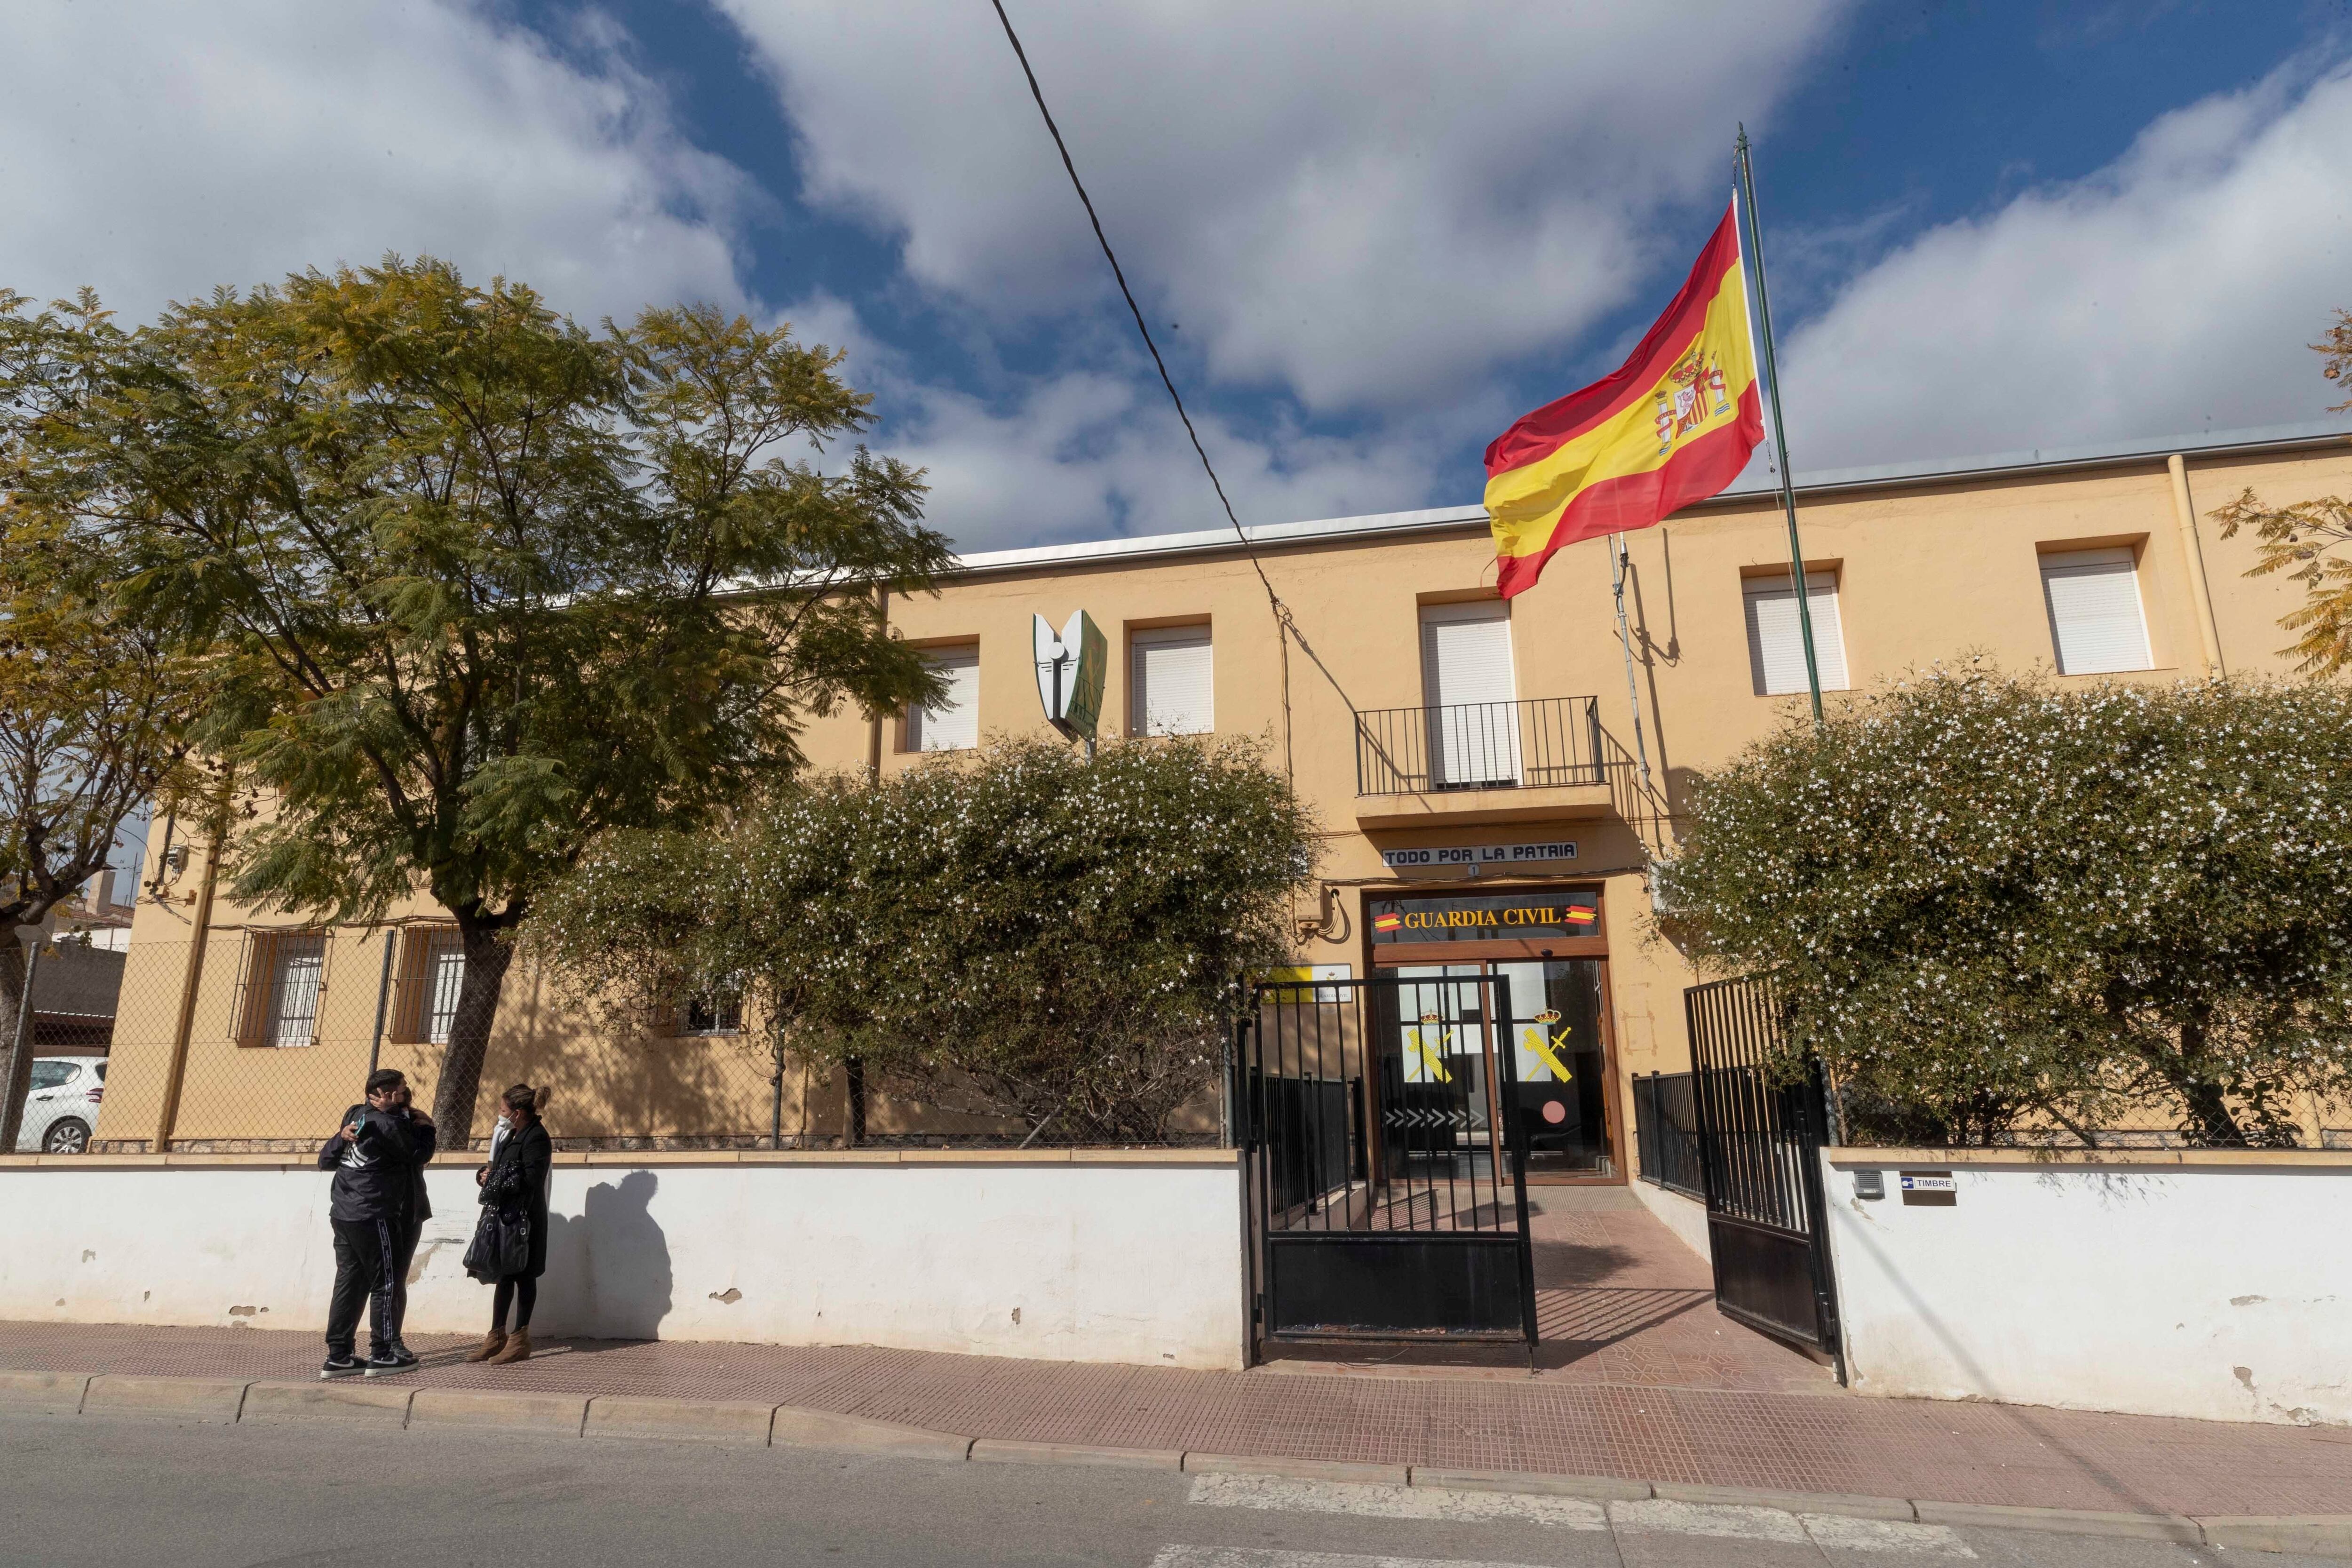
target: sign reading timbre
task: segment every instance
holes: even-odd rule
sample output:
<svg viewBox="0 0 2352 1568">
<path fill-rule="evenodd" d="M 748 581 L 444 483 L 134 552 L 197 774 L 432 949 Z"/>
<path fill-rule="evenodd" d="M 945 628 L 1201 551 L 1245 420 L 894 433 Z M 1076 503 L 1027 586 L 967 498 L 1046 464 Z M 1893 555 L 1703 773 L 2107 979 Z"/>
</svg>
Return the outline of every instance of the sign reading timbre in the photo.
<svg viewBox="0 0 2352 1568">
<path fill-rule="evenodd" d="M 1955 1175 L 1949 1171 L 1904 1171 L 1899 1173 L 1899 1184 L 1903 1203 L 1907 1205 L 1928 1206 L 1957 1206 L 1958 1184 Z"/>
</svg>

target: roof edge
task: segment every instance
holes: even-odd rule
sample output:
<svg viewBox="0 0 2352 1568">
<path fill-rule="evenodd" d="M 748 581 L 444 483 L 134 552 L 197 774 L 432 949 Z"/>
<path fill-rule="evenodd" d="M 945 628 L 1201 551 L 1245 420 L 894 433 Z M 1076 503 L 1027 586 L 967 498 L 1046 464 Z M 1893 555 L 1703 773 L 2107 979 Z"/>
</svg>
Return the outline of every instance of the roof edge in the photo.
<svg viewBox="0 0 2352 1568">
<path fill-rule="evenodd" d="M 1800 497 L 2114 467 L 2184 457 L 2289 449 L 2352 440 L 2352 418 L 2069 447 L 2040 448 L 1922 462 L 1797 472 L 1793 487 Z M 1043 567 L 1106 564 L 1142 558 L 1235 552 L 1242 548 L 1231 528 L 1164 534 L 1121 537 L 987 552 L 960 557 L 946 578 L 1013 574 Z M 1253 526 L 1244 530 L 1251 545 L 1274 547 L 1487 526 L 1484 504 L 1458 506 Z M 1690 510 L 1771 497 L 1780 488 L 1769 473 L 1744 479 L 1719 494 L 1684 510 Z"/>
</svg>

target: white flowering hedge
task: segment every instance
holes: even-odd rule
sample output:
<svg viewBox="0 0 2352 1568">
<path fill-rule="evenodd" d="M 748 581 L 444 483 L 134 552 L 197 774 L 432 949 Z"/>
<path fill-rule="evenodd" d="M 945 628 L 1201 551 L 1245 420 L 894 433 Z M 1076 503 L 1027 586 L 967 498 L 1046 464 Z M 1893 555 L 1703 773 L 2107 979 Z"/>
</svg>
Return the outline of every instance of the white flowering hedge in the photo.
<svg viewBox="0 0 2352 1568">
<path fill-rule="evenodd" d="M 1975 668 L 1919 675 L 1857 700 L 1817 730 L 1801 719 L 1699 784 L 1687 844 L 1664 876 L 1675 934 L 1723 971 L 1769 973 L 1788 1010 L 1788 1051 L 1822 1055 L 1872 1131 L 1900 1141 L 1983 1142 L 2033 1125 L 2082 1134 L 2158 1112 L 2202 1144 L 2293 1142 L 2299 1097 L 2342 1095 L 2352 1084 L 2352 700 L 2342 687 L 2228 681 L 2063 686 Z"/>
<path fill-rule="evenodd" d="M 782 1052 L 823 1062 L 851 1061 L 930 1100 L 1052 1125 L 1056 1141 L 1156 1142 L 1168 1137 L 1171 1114 L 1214 1083 L 1241 970 L 1283 958 L 1287 903 L 1312 870 L 1316 839 L 1310 816 L 1250 744 L 1157 741 L 1107 743 L 1092 762 L 1058 742 L 999 740 L 975 752 L 933 759 L 873 786 L 861 778 L 827 778 L 784 795 L 720 835 L 621 832 L 604 837 L 541 904 L 533 940 L 555 965 L 607 995 L 657 1008 L 685 994 L 740 988 Z"/>
</svg>

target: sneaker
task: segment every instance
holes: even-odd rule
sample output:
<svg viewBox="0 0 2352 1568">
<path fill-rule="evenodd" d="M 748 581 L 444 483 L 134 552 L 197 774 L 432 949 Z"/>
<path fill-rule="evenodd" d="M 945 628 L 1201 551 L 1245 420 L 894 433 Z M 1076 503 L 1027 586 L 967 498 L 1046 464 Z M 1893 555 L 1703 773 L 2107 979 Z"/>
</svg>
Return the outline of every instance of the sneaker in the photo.
<svg viewBox="0 0 2352 1568">
<path fill-rule="evenodd" d="M 319 1375 L 322 1381 L 362 1375 L 366 1366 L 352 1354 L 331 1355 L 321 1365 Z"/>
<path fill-rule="evenodd" d="M 394 1346 L 387 1350 L 373 1352 L 364 1365 L 364 1373 L 367 1377 L 392 1375 L 413 1370 L 419 1364 L 418 1359 L 403 1347 Z"/>
</svg>

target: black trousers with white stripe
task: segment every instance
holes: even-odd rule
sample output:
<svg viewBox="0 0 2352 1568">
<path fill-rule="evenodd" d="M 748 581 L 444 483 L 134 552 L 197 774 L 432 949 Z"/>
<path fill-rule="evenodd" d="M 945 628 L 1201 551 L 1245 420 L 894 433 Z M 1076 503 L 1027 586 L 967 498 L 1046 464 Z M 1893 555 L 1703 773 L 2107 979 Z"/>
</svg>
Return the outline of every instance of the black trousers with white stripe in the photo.
<svg viewBox="0 0 2352 1568">
<path fill-rule="evenodd" d="M 383 1218 L 360 1221 L 331 1220 L 337 1265 L 325 1339 L 331 1357 L 346 1357 L 352 1354 L 358 1323 L 363 1302 L 368 1310 L 372 1352 L 381 1353 L 400 1342 L 407 1298 L 407 1273 L 421 1234 L 421 1224 L 403 1218 Z"/>
</svg>

